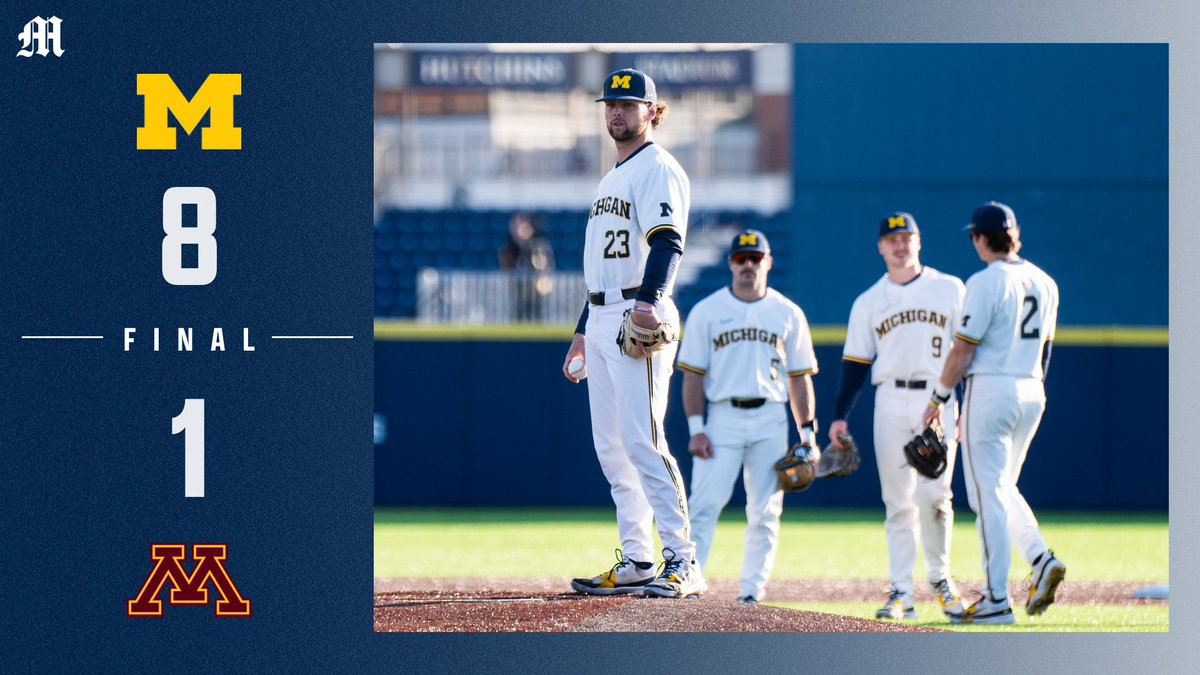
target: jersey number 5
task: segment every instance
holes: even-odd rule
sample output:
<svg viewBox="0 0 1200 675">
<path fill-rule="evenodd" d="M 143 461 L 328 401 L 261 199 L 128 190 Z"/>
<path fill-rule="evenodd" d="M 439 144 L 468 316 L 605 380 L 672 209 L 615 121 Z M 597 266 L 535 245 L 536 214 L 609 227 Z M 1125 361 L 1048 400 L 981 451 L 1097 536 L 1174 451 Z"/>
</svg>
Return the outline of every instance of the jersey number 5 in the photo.
<svg viewBox="0 0 1200 675">
<path fill-rule="evenodd" d="M 604 250 L 604 258 L 609 259 L 626 258 L 630 257 L 629 244 L 629 232 L 626 230 L 609 230 L 604 233 L 607 238 L 608 242 Z M 618 249 L 613 249 L 618 242 L 620 238 L 620 244 Z"/>
</svg>

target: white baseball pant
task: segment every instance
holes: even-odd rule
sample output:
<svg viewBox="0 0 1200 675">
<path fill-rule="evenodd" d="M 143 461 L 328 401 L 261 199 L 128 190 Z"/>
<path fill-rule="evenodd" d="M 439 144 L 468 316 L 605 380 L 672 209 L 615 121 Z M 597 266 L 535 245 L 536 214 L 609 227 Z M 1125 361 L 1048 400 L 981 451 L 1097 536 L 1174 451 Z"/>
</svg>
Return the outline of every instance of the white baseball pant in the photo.
<svg viewBox="0 0 1200 675">
<path fill-rule="evenodd" d="M 594 444 L 604 474 L 610 484 L 617 517 L 618 532 L 623 552 L 636 561 L 654 561 L 659 557 L 653 543 L 652 520 L 656 523 L 662 545 L 680 559 L 694 560 L 695 547 L 690 538 L 687 500 L 679 467 L 669 451 L 663 428 L 669 385 L 678 343 L 674 343 L 649 357 L 634 359 L 624 355 L 615 342 L 625 312 L 634 302 L 630 300 L 612 305 L 590 307 L 586 330 L 585 354 L 588 373 L 587 379 Z M 658 314 L 679 325 L 678 311 L 668 297 L 659 302 Z"/>
<path fill-rule="evenodd" d="M 1045 408 L 1044 387 L 1039 379 L 992 375 L 973 375 L 967 379 L 963 413 L 964 471 L 969 501 L 977 516 L 976 521 L 981 541 L 985 587 L 995 601 L 1007 597 L 1012 542 L 1030 563 L 1047 549 L 1032 511 L 1016 486 L 1030 443 L 1036 432 Z"/>
<path fill-rule="evenodd" d="M 919 535 L 924 553 L 927 580 L 932 583 L 949 578 L 950 549 L 953 526 L 951 483 L 956 455 L 954 432 L 957 404 L 953 397 L 943 410 L 942 417 L 948 449 L 948 463 L 945 472 L 936 480 L 923 477 L 907 464 L 902 448 L 917 434 L 923 431 L 922 418 L 930 399 L 929 389 L 898 388 L 893 380 L 879 384 L 876 390 L 874 422 L 874 444 L 882 495 L 885 506 L 885 526 L 889 555 L 889 578 L 899 591 L 911 594 L 913 590 L 913 576 Z"/>
<path fill-rule="evenodd" d="M 788 436 L 786 404 L 769 402 L 756 409 L 734 408 L 728 401 L 709 404 L 706 432 L 713 446 L 713 458 L 693 460 L 690 501 L 693 530 L 698 560 L 703 570 L 710 553 L 718 517 L 730 498 L 738 475 L 743 476 L 747 500 L 743 563 L 740 577 L 739 596 L 751 596 L 762 601 L 776 555 L 780 518 L 783 507 L 783 495 L 773 465 L 786 453 Z"/>
</svg>

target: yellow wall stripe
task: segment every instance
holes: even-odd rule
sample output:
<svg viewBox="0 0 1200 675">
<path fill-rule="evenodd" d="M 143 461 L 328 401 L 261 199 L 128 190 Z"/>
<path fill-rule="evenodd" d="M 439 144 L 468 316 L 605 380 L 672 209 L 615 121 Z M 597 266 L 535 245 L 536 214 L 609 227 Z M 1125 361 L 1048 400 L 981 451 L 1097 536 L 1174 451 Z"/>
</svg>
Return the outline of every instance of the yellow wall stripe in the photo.
<svg viewBox="0 0 1200 675">
<path fill-rule="evenodd" d="M 569 343 L 573 336 L 574 324 L 555 324 L 549 325 L 527 324 L 475 326 L 434 324 L 424 324 L 409 320 L 375 319 L 374 336 L 377 341 L 510 341 L 533 342 L 544 341 Z M 1055 346 L 1120 347 L 1169 347 L 1169 335 L 1167 326 L 1059 326 L 1054 341 Z M 814 346 L 840 346 L 844 344 L 846 332 L 845 326 L 831 325 L 816 325 L 811 327 Z"/>
</svg>

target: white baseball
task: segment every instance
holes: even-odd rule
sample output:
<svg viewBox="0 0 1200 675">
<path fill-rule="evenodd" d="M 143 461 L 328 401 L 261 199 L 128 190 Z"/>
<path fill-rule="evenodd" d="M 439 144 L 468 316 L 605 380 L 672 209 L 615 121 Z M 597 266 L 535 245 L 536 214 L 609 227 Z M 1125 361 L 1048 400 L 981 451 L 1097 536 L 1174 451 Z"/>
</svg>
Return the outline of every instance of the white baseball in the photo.
<svg viewBox="0 0 1200 675">
<path fill-rule="evenodd" d="M 585 364 L 582 358 L 577 357 L 571 360 L 568 365 L 568 374 L 572 377 L 578 380 L 582 380 L 587 377 L 587 373 Z"/>
</svg>

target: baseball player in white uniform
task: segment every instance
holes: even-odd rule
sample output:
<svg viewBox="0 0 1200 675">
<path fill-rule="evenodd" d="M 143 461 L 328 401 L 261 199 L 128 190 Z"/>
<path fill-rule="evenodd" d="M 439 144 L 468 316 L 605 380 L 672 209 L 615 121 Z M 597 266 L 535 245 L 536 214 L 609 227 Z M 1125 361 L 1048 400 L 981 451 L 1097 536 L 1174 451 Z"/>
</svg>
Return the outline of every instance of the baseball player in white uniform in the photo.
<svg viewBox="0 0 1200 675">
<path fill-rule="evenodd" d="M 839 437 L 847 432 L 847 419 L 868 375 L 876 389 L 874 415 L 874 445 L 885 511 L 891 589 L 885 604 L 875 613 L 878 619 L 915 619 L 913 576 L 919 538 L 924 552 L 927 581 L 945 614 L 962 614 L 963 607 L 950 576 L 949 564 L 953 519 L 951 486 L 956 447 L 952 433 L 947 435 L 948 467 L 939 479 L 924 478 L 907 465 L 902 447 L 924 428 L 922 417 L 931 391 L 949 353 L 964 294 L 963 282 L 920 263 L 921 236 L 911 213 L 895 212 L 880 221 L 877 246 L 888 272 L 857 298 L 851 309 L 843 355 L 843 367 L 828 437 L 840 447 Z M 957 412 L 953 396 L 947 405 L 946 423 L 952 430 Z"/>
<path fill-rule="evenodd" d="M 756 605 L 763 597 L 776 554 L 783 496 L 773 464 L 788 451 L 787 405 L 789 401 L 801 438 L 815 444 L 815 405 L 811 377 L 818 369 L 806 316 L 798 306 L 766 284 L 772 261 L 766 236 L 752 229 L 734 237 L 728 258 L 733 283 L 697 303 L 688 316 L 677 366 L 684 371 L 684 406 L 691 436 L 688 449 L 693 458 L 690 504 L 698 561 L 705 566 L 712 546 L 718 516 L 731 497 L 735 480 L 741 473 L 745 485 L 747 523 L 738 602 Z"/>
<path fill-rule="evenodd" d="M 1022 465 L 1045 408 L 1044 382 L 1056 326 L 1059 297 L 1056 283 L 1042 270 L 1017 255 L 1021 245 L 1017 220 L 1009 206 L 991 201 L 975 210 L 967 229 L 976 252 L 987 267 L 969 277 L 961 319 L 954 344 L 924 417 L 927 422 L 942 416 L 952 390 L 966 374 L 961 430 L 964 473 L 971 507 L 975 512 L 981 541 L 984 577 L 983 597 L 952 620 L 956 623 L 1010 624 L 1014 621 L 1007 589 L 1012 541 L 1032 566 L 1032 579 L 1025 608 L 1029 615 L 1041 614 L 1054 600 L 1056 591 L 1065 576 L 1066 566 L 1047 548 L 1033 513 L 1017 487 Z"/>
<path fill-rule="evenodd" d="M 626 310 L 632 307 L 634 323 L 653 330 L 663 320 L 679 326 L 678 312 L 670 298 L 677 264 L 683 249 L 690 203 L 690 185 L 686 174 L 670 153 L 652 141 L 652 131 L 662 120 L 668 106 L 658 102 L 653 81 L 643 72 L 624 68 L 608 75 L 599 102 L 604 102 L 606 127 L 616 144 L 618 162 L 599 183 L 585 231 L 584 270 L 588 298 L 562 368 L 565 378 L 578 383 L 571 361 L 582 359 L 586 370 L 595 449 L 615 502 L 620 543 L 617 565 L 595 577 L 574 579 L 571 586 L 579 593 L 602 595 L 634 593 L 673 598 L 703 595 L 707 588 L 695 558 L 684 485 L 675 459 L 671 455 L 662 429 L 677 342 L 649 356 L 627 357 L 616 341 Z M 656 525 L 663 547 L 664 564 L 656 575 L 652 523 Z"/>
</svg>

